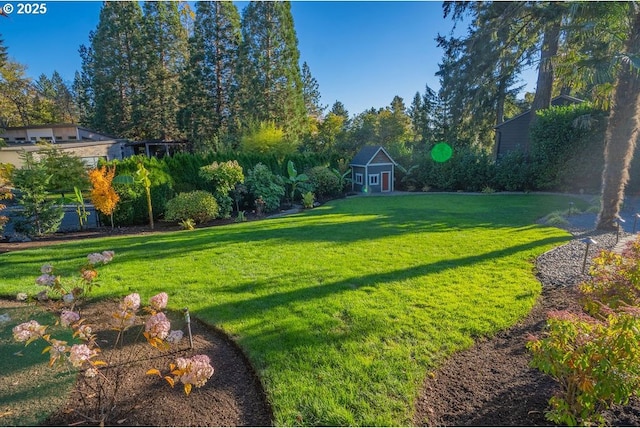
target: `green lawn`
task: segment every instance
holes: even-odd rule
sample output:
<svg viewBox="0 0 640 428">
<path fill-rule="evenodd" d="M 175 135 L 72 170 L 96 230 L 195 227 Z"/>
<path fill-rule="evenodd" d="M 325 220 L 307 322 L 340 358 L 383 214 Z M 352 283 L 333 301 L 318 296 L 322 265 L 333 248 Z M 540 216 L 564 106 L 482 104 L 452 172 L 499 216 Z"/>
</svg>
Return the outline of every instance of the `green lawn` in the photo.
<svg viewBox="0 0 640 428">
<path fill-rule="evenodd" d="M 537 195 L 430 195 L 367 197 L 338 200 L 299 215 L 200 230 L 136 237 L 106 238 L 0 255 L 1 293 L 12 296 L 19 292 L 36 293 L 41 289 L 33 283 L 42 263 L 53 263 L 59 274 L 73 273 L 89 252 L 111 249 L 117 253 L 113 263 L 100 268 L 101 287 L 93 291 L 98 296 L 124 295 L 135 290 L 145 299 L 160 291 L 168 292 L 172 308 L 188 307 L 196 316 L 227 331 L 245 351 L 261 377 L 274 411 L 276 425 L 410 425 L 415 397 L 426 374 L 453 351 L 470 346 L 474 338 L 507 328 L 528 313 L 542 289 L 533 274 L 532 260 L 541 253 L 570 239 L 568 232 L 534 224 L 535 220 L 552 211 L 569 207 L 568 197 Z"/>
</svg>

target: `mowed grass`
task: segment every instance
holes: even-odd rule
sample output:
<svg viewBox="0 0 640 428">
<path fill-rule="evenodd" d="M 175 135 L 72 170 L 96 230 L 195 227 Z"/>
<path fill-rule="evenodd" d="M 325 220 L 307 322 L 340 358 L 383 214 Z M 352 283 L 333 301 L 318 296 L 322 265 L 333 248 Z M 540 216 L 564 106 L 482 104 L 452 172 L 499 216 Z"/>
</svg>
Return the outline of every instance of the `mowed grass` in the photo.
<svg viewBox="0 0 640 428">
<path fill-rule="evenodd" d="M 43 263 L 53 263 L 60 275 L 74 273 L 88 253 L 109 249 L 116 251 L 114 262 L 99 269 L 102 286 L 94 290 L 95 296 L 120 296 L 136 291 L 145 299 L 160 291 L 168 292 L 172 308 L 188 307 L 195 316 L 226 331 L 245 351 L 262 381 L 274 411 L 276 425 L 411 425 L 414 401 L 425 376 L 454 351 L 470 346 L 475 338 L 509 327 L 528 313 L 542 289 L 533 272 L 533 260 L 539 254 L 570 239 L 570 235 L 559 229 L 535 224 L 535 220 L 552 211 L 568 207 L 567 197 L 543 195 L 431 195 L 364 197 L 339 200 L 294 216 L 192 231 L 134 237 L 98 239 L 0 255 L 1 294 L 40 291 L 33 281 Z"/>
</svg>

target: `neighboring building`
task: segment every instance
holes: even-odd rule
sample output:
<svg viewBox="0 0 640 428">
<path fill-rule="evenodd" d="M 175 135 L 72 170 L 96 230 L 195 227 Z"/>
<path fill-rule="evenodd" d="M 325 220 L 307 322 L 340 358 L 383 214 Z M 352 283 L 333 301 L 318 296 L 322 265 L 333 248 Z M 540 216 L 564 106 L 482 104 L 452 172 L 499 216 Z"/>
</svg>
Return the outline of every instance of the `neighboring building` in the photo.
<svg viewBox="0 0 640 428">
<path fill-rule="evenodd" d="M 18 167 L 23 165 L 19 155 L 23 152 L 37 152 L 43 148 L 42 144 L 36 142 L 43 142 L 50 143 L 59 148 L 80 158 L 89 166 L 96 166 L 99 159 L 111 160 L 124 158 L 133 154 L 133 150 L 126 145 L 126 141 L 92 131 L 74 124 L 53 124 L 51 125 L 40 125 L 21 127 L 7 127 L 0 136 L 8 146 L 0 147 L 0 163 L 11 163 Z"/>
<path fill-rule="evenodd" d="M 529 151 L 529 126 L 531 119 L 531 109 L 525 112 L 501 123 L 494 128 L 496 132 L 496 146 L 494 153 L 498 159 L 506 154 L 517 150 L 526 153 Z M 579 104 L 585 101 L 580 99 L 566 95 L 561 95 L 551 100 L 551 106 L 560 106 L 572 104 Z"/>
<path fill-rule="evenodd" d="M 386 192 L 390 192 L 394 190 L 395 173 L 395 167 L 396 163 L 382 146 L 365 146 L 359 151 L 350 164 L 352 172 L 352 190 L 358 192 L 369 192 L 373 193 Z"/>
</svg>

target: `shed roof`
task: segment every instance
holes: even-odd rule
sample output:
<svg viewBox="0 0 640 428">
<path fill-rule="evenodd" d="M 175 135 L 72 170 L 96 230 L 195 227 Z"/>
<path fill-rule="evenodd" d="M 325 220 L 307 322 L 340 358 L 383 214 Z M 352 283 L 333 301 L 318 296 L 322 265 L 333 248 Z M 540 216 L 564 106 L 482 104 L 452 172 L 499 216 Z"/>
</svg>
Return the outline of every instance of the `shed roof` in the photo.
<svg viewBox="0 0 640 428">
<path fill-rule="evenodd" d="M 381 146 L 364 146 L 356 155 L 350 163 L 349 165 L 362 166 L 368 165 L 371 161 L 375 158 L 379 151 L 381 151 L 389 158 L 390 162 L 397 166 L 397 164 L 384 148 Z"/>
</svg>

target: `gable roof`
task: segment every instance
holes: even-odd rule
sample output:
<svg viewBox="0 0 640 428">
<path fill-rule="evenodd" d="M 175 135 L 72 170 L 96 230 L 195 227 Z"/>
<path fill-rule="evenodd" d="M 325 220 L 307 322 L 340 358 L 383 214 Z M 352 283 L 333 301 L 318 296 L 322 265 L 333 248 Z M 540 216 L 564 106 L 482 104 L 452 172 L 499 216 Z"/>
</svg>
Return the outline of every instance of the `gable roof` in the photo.
<svg viewBox="0 0 640 428">
<path fill-rule="evenodd" d="M 381 151 L 386 155 L 392 164 L 397 165 L 397 164 L 384 148 L 381 146 L 364 146 L 356 155 L 353 160 L 348 164 L 354 166 L 364 166 L 369 164 L 377 155 Z"/>
<path fill-rule="evenodd" d="M 579 104 L 587 101 L 578 98 L 567 95 L 560 95 L 555 97 L 551 100 L 551 105 L 556 106 L 572 104 Z M 530 115 L 531 110 L 529 109 L 522 113 L 513 117 L 513 118 L 506 120 L 499 124 L 493 127 L 496 129 L 504 125 L 520 118 L 526 115 Z"/>
</svg>

